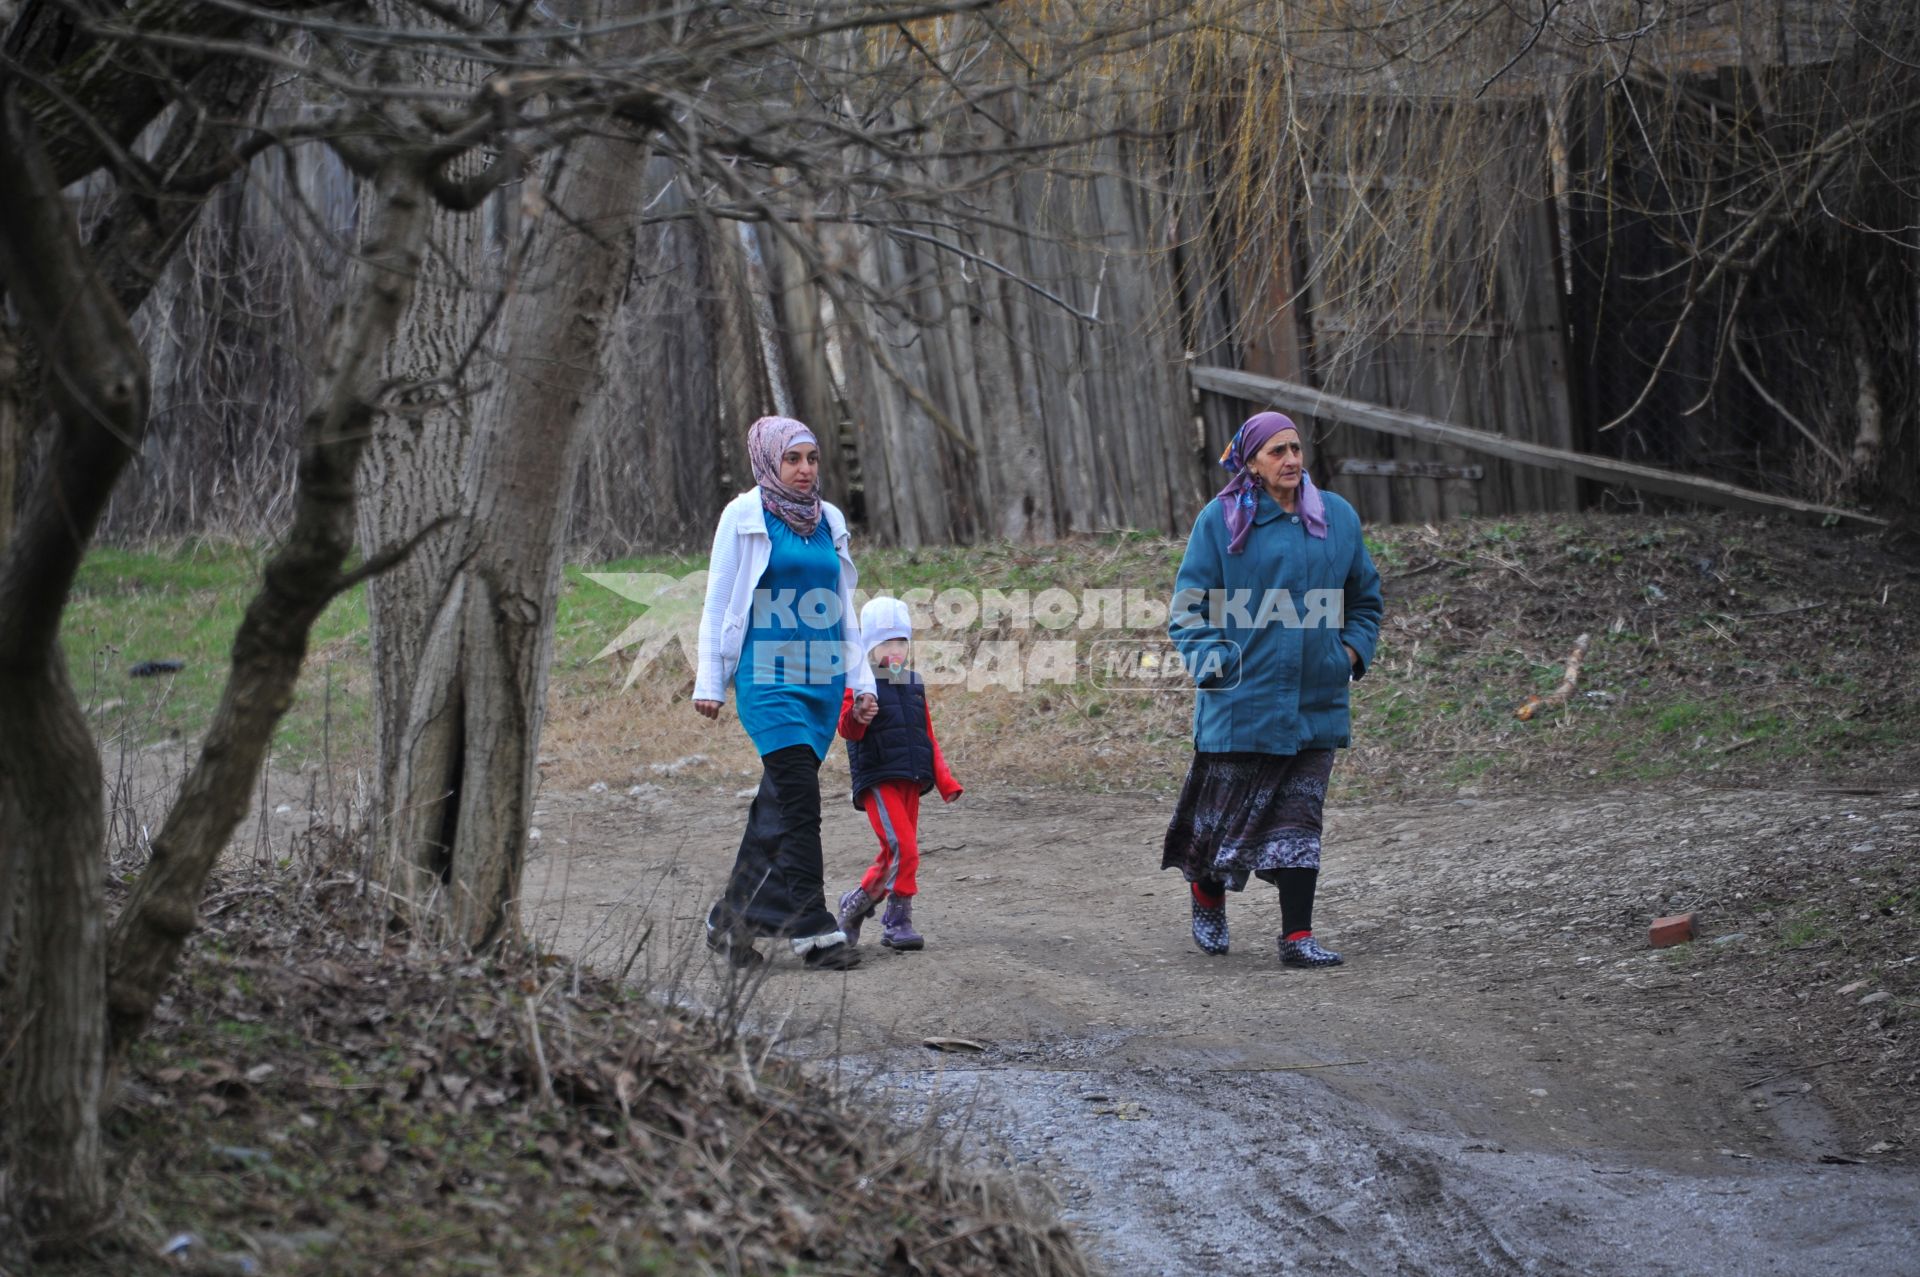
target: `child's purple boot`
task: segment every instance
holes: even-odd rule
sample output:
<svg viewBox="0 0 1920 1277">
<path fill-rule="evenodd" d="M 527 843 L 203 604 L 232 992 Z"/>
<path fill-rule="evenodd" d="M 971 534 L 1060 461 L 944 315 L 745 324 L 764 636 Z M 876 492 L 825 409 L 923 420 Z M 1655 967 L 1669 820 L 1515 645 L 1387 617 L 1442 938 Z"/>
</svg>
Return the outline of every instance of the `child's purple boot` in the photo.
<svg viewBox="0 0 1920 1277">
<path fill-rule="evenodd" d="M 882 946 L 901 951 L 917 951 L 924 948 L 924 938 L 914 929 L 911 914 L 911 897 L 892 896 L 882 917 L 883 935 L 881 942 Z"/>
<path fill-rule="evenodd" d="M 860 930 L 863 922 L 873 914 L 879 903 L 861 887 L 857 886 L 839 898 L 837 922 L 840 930 L 845 933 L 848 945 L 853 946 L 858 944 Z"/>
</svg>

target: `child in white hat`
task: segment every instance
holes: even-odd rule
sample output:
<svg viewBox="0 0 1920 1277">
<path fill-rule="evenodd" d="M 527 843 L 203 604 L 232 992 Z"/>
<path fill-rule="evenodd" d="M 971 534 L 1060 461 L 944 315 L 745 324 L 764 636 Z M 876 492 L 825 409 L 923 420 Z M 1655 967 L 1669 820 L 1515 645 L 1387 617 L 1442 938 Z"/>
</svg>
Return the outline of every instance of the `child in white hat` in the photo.
<svg viewBox="0 0 1920 1277">
<path fill-rule="evenodd" d="M 902 951 L 923 949 L 925 941 L 913 926 L 912 904 L 917 892 L 917 831 L 920 796 L 935 787 L 948 803 L 964 792 L 948 769 L 933 730 L 925 684 L 910 666 L 911 618 L 906 604 L 892 597 L 870 599 L 860 614 L 861 637 L 875 674 L 879 706 L 862 711 L 852 694 L 845 696 L 838 731 L 848 744 L 854 806 L 865 810 L 880 843 L 880 852 L 857 886 L 840 897 L 838 921 L 850 944 L 857 944 L 861 924 L 884 902 L 882 946 Z"/>
</svg>

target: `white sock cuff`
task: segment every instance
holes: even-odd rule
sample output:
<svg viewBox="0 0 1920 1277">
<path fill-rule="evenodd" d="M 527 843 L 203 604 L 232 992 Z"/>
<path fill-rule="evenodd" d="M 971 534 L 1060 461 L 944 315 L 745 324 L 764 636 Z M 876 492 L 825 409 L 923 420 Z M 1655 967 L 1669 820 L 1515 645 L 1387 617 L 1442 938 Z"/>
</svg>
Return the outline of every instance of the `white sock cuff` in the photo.
<svg viewBox="0 0 1920 1277">
<path fill-rule="evenodd" d="M 831 932 L 811 937 L 797 937 L 789 940 L 795 956 L 803 957 L 813 950 L 830 948 L 848 942 L 845 932 L 837 929 Z"/>
</svg>

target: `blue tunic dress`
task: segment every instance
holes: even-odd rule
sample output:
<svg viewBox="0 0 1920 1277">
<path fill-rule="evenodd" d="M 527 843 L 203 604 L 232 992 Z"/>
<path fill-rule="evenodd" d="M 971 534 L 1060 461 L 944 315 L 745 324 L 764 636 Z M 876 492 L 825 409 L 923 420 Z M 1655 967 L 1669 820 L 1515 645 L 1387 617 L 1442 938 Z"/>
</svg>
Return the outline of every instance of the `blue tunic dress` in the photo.
<svg viewBox="0 0 1920 1277">
<path fill-rule="evenodd" d="M 839 616 L 840 561 L 826 519 L 821 519 L 810 538 L 802 538 L 783 521 L 770 515 L 766 521 L 771 541 L 770 560 L 755 590 L 753 609 L 734 682 L 738 715 L 760 755 L 803 743 L 823 759 L 832 744 L 847 674 L 843 667 L 843 618 Z"/>
</svg>

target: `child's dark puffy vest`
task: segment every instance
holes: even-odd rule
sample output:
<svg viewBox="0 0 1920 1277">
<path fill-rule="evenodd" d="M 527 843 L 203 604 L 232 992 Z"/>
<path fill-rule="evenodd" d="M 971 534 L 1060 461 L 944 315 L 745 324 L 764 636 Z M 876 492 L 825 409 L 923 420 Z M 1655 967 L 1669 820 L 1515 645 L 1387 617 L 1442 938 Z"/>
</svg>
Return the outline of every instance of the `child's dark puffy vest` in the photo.
<svg viewBox="0 0 1920 1277">
<path fill-rule="evenodd" d="M 865 791 L 886 778 L 916 780 L 923 794 L 935 786 L 933 748 L 927 725 L 928 717 L 925 688 L 917 673 L 908 672 L 904 681 L 896 682 L 884 676 L 877 678 L 878 714 L 867 726 L 862 740 L 848 742 L 854 807 L 865 809 Z"/>
</svg>

